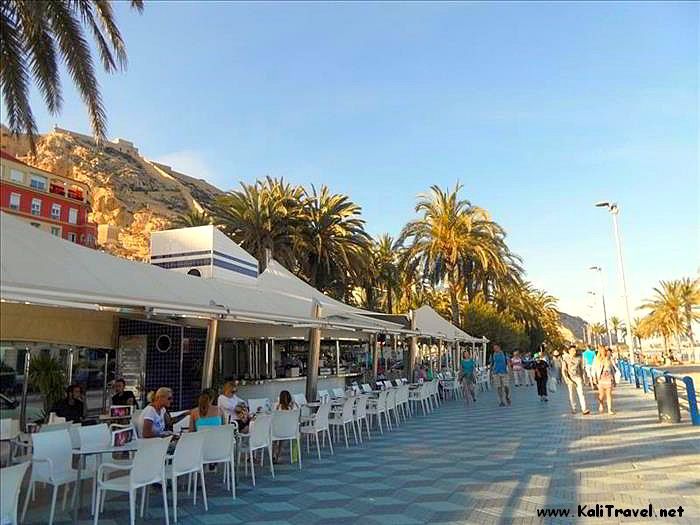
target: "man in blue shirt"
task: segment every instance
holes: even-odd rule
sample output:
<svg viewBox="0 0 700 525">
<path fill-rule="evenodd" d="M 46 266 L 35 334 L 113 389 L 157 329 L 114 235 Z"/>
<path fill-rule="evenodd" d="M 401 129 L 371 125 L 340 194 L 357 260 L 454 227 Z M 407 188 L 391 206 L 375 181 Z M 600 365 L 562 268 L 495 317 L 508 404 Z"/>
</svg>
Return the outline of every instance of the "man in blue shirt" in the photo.
<svg viewBox="0 0 700 525">
<path fill-rule="evenodd" d="M 498 344 L 493 344 L 493 354 L 491 360 L 491 371 L 494 382 L 497 388 L 499 400 L 499 406 L 511 405 L 509 378 L 510 366 L 510 362 Z"/>
<path fill-rule="evenodd" d="M 596 352 L 589 345 L 582 355 L 583 359 L 584 371 L 586 377 L 591 387 L 591 388 L 595 388 L 594 383 L 593 365 L 596 356 Z"/>
</svg>

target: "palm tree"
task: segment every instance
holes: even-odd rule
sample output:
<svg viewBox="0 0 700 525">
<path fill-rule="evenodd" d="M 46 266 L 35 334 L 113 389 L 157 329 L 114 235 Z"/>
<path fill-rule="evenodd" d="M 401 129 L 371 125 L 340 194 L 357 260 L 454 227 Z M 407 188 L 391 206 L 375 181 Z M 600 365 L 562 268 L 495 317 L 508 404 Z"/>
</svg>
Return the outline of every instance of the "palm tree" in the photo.
<svg viewBox="0 0 700 525">
<path fill-rule="evenodd" d="M 370 238 L 364 229 L 364 220 L 360 217 L 361 207 L 351 201 L 344 195 L 331 193 L 327 186 L 323 185 L 318 192 L 313 185 L 311 191 L 304 190 L 301 202 L 301 214 L 294 235 L 294 249 L 301 269 L 311 285 L 319 290 L 329 292 L 337 296 L 344 295 L 352 281 L 361 283 L 366 261 L 366 252 L 371 249 Z"/>
<path fill-rule="evenodd" d="M 668 338 L 674 337 L 679 351 L 681 347 L 680 335 L 687 335 L 693 345 L 692 323 L 700 320 L 700 312 L 696 311 L 700 303 L 700 281 L 687 278 L 678 280 L 670 281 L 660 281 L 660 287 L 653 288 L 655 295 L 640 306 L 640 309 L 649 310 L 649 314 L 642 320 L 642 327 L 644 332 L 650 335 L 659 335 L 663 337 L 665 346 Z"/>
<path fill-rule="evenodd" d="M 624 324 L 622 320 L 615 316 L 611 316 L 609 320 L 613 333 L 616 343 L 619 341 L 618 336 L 618 331 L 623 328 Z M 612 344 L 612 340 L 610 343 Z"/>
<path fill-rule="evenodd" d="M 452 322 L 458 325 L 460 321 L 459 302 L 466 289 L 468 301 L 474 295 L 473 280 L 474 273 L 480 268 L 486 273 L 497 274 L 506 266 L 503 256 L 504 233 L 501 227 L 490 219 L 488 212 L 458 197 L 462 186 L 458 183 L 452 191 L 444 191 L 437 186 L 432 186 L 430 193 L 420 195 L 415 210 L 423 216 L 406 224 L 398 240 L 402 244 L 407 243 L 405 254 L 405 264 L 408 272 L 418 271 L 434 286 L 445 286 L 449 292 Z"/>
<path fill-rule="evenodd" d="M 203 226 L 212 224 L 212 219 L 207 213 L 203 211 L 192 210 L 176 218 L 171 224 L 172 228 L 183 228 Z"/>
<path fill-rule="evenodd" d="M 216 200 L 213 210 L 217 224 L 221 225 L 222 231 L 259 260 L 263 271 L 266 263 L 266 253 L 269 249 L 271 256 L 291 270 L 296 270 L 297 262 L 294 249 L 294 243 L 301 216 L 301 200 L 303 196 L 303 188 L 286 183 L 283 179 L 267 177 L 264 181 L 258 181 L 254 184 L 241 183 L 241 189 L 232 191 Z"/>
<path fill-rule="evenodd" d="M 59 64 L 64 63 L 87 107 L 92 129 L 97 139 L 104 139 L 106 131 L 106 117 L 95 73 L 92 54 L 85 32 L 92 33 L 103 68 L 109 73 L 125 69 L 127 62 L 126 50 L 109 1 L 89 0 L 57 0 L 47 1 L 25 0 L 3 0 L 0 5 L 0 81 L 8 125 L 13 134 L 26 133 L 33 151 L 35 147 L 34 136 L 38 130 L 30 104 L 30 83 L 33 79 L 43 97 L 49 112 L 59 114 L 62 103 Z M 143 9 L 143 0 L 131 0 L 131 6 L 141 13 Z"/>
<path fill-rule="evenodd" d="M 603 323 L 595 323 L 590 327 L 591 332 L 598 344 L 602 344 L 603 337 L 606 333 L 606 329 Z"/>
<path fill-rule="evenodd" d="M 387 234 L 383 234 L 375 241 L 373 249 L 374 255 L 374 267 L 376 274 L 377 285 L 382 291 L 384 308 L 387 313 L 394 313 L 394 307 L 399 294 L 400 276 L 399 262 L 400 260 L 400 247 L 396 244 L 391 236 Z"/>
<path fill-rule="evenodd" d="M 700 306 L 700 278 L 692 279 L 686 277 L 680 280 L 678 284 L 678 293 L 681 301 L 682 315 L 686 324 L 686 334 L 691 344 L 691 348 L 694 347 L 694 340 L 692 328 L 693 323 L 700 321 L 700 312 L 697 311 Z"/>
</svg>

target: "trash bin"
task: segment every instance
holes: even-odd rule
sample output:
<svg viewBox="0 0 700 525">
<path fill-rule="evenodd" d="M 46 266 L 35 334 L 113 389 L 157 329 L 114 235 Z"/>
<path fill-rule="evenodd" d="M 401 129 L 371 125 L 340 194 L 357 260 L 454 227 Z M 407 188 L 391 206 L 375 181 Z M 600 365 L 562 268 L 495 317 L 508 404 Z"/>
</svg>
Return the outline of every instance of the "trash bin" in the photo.
<svg viewBox="0 0 700 525">
<path fill-rule="evenodd" d="M 654 385 L 654 391 L 657 403 L 658 413 L 660 422 L 677 423 L 681 421 L 680 409 L 676 384 L 671 378 L 659 377 Z"/>
</svg>

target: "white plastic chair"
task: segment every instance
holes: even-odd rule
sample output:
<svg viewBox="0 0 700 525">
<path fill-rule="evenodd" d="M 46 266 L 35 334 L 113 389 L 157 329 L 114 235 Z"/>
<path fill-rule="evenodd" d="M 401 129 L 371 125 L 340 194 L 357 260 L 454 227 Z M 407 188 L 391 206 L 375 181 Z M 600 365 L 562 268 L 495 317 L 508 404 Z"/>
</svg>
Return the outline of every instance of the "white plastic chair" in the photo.
<svg viewBox="0 0 700 525">
<path fill-rule="evenodd" d="M 330 398 L 330 396 L 327 390 L 318 390 L 317 394 L 318 400 L 319 402 L 323 403 L 327 402 Z"/>
<path fill-rule="evenodd" d="M 277 441 L 288 441 L 290 448 L 290 463 L 293 462 L 292 448 L 294 440 L 296 441 L 298 452 L 298 464 L 300 471 L 302 467 L 299 424 L 301 412 L 299 408 L 292 410 L 277 410 L 273 412 L 271 431 L 271 440 L 273 443 Z"/>
<path fill-rule="evenodd" d="M 355 439 L 355 443 L 358 444 L 358 439 L 354 421 L 353 412 L 355 400 L 352 396 L 343 402 L 342 409 L 338 411 L 331 411 L 330 415 L 329 424 L 336 427 L 336 438 L 337 436 L 337 428 L 342 426 L 345 440 L 346 448 L 349 448 L 347 429 L 347 425 L 351 423 Z"/>
<path fill-rule="evenodd" d="M 371 439 L 369 424 L 367 417 L 367 411 L 368 397 L 364 395 L 358 395 L 355 402 L 354 417 L 354 422 L 357 427 L 358 435 L 361 443 L 362 441 L 362 423 L 364 422 L 367 434 L 367 438 Z"/>
<path fill-rule="evenodd" d="M 397 411 L 401 411 L 400 412 L 405 422 L 411 414 L 411 409 L 409 400 L 409 396 L 410 390 L 408 384 L 401 384 L 397 389 L 397 394 L 396 403 Z"/>
<path fill-rule="evenodd" d="M 397 411 L 397 395 L 398 391 L 395 387 L 387 390 L 386 407 L 387 414 L 389 421 L 389 429 L 393 431 L 393 426 L 391 420 L 392 413 L 397 427 L 399 426 L 399 421 Z"/>
<path fill-rule="evenodd" d="M 0 484 L 0 523 L 14 525 L 18 525 L 17 512 L 21 486 L 27 470 L 30 464 L 29 461 L 16 465 L 0 469 L 0 479 L 3 481 Z"/>
<path fill-rule="evenodd" d="M 64 417 L 57 416 L 55 412 L 50 412 L 48 417 L 47 424 L 52 425 L 50 424 L 66 423 L 66 418 Z"/>
<path fill-rule="evenodd" d="M 254 453 L 257 450 L 262 450 L 261 461 L 261 467 L 264 462 L 264 449 L 267 447 L 270 464 L 271 473 L 273 478 L 275 477 L 274 467 L 272 459 L 272 447 L 271 434 L 272 414 L 258 414 L 250 424 L 248 434 L 240 434 L 241 438 L 247 438 L 247 443 L 242 443 L 239 453 L 239 465 L 241 454 L 248 454 L 249 460 L 253 487 L 255 486 Z M 248 463 L 246 461 L 246 473 Z"/>
<path fill-rule="evenodd" d="M 317 452 L 320 461 L 321 458 L 319 439 L 319 433 L 323 436 L 324 447 L 325 445 L 325 437 L 328 436 L 329 447 L 332 455 L 334 454 L 329 427 L 329 417 L 331 406 L 329 403 L 322 403 L 316 413 L 312 417 L 303 419 L 300 428 L 300 433 L 307 435 L 307 454 L 309 451 L 309 440 L 311 435 L 315 436 Z"/>
<path fill-rule="evenodd" d="M 345 393 L 343 389 L 341 388 L 333 388 L 332 390 L 332 394 L 334 399 L 339 399 L 345 397 Z"/>
<path fill-rule="evenodd" d="M 190 426 L 191 420 L 191 415 L 188 415 L 176 423 L 173 424 L 173 433 L 180 434 L 188 431 Z"/>
<path fill-rule="evenodd" d="M 361 386 L 363 393 L 369 394 L 372 393 L 372 389 L 370 385 L 366 383 L 364 384 L 361 385 Z"/>
<path fill-rule="evenodd" d="M 0 419 L 0 442 L 9 442 L 9 447 L 8 464 L 12 464 L 14 459 L 14 452 L 17 445 L 16 441 L 20 435 L 20 431 L 19 420 L 8 418 Z"/>
<path fill-rule="evenodd" d="M 305 406 L 308 402 L 304 393 L 298 393 L 292 395 L 294 401 L 297 405 L 301 407 Z"/>
<path fill-rule="evenodd" d="M 77 429 L 78 435 L 79 447 L 109 447 L 111 444 L 111 435 L 110 428 L 105 424 L 98 424 L 100 425 L 82 426 Z M 96 474 L 98 467 L 101 462 L 101 458 L 97 455 L 92 455 L 85 458 L 85 462 L 84 471 L 89 473 Z M 93 513 L 95 508 L 96 486 L 96 479 L 93 477 L 91 507 Z"/>
<path fill-rule="evenodd" d="M 234 500 L 236 497 L 236 486 L 234 465 L 235 451 L 235 432 L 238 426 L 230 425 L 225 425 L 218 427 L 208 427 L 196 433 L 204 435 L 203 456 L 203 462 L 205 465 L 214 464 L 224 464 L 224 478 L 227 488 L 231 490 Z"/>
<path fill-rule="evenodd" d="M 97 474 L 97 487 L 96 508 L 94 518 L 94 525 L 98 523 L 100 512 L 104 506 L 102 501 L 101 493 L 109 491 L 124 492 L 129 494 L 130 517 L 130 524 L 135 525 L 136 509 L 136 496 L 138 488 L 143 488 L 141 511 L 141 517 L 143 517 L 145 502 L 145 492 L 148 486 L 159 483 L 161 487 L 166 525 L 169 525 L 169 517 L 165 471 L 165 461 L 171 437 L 153 438 L 140 440 L 133 462 L 129 465 L 121 465 L 110 463 L 104 463 L 99 466 Z M 105 480 L 104 475 L 107 469 L 112 470 L 129 470 L 128 474 Z"/>
<path fill-rule="evenodd" d="M 368 415 L 373 416 L 376 420 L 381 434 L 383 434 L 381 419 L 382 414 L 389 429 L 389 421 L 386 410 L 387 391 L 380 391 L 376 399 L 369 398 L 367 410 Z M 374 425 L 370 417 L 370 426 Z"/>
<path fill-rule="evenodd" d="M 42 425 L 39 430 L 39 433 L 43 433 L 55 431 L 65 430 L 69 430 L 73 425 L 73 423 L 64 421 L 60 422 L 47 424 Z"/>
<path fill-rule="evenodd" d="M 67 429 L 49 432 L 40 432 L 32 435 L 33 452 L 31 476 L 21 519 L 24 521 L 30 497 L 34 492 L 34 483 L 39 482 L 47 483 L 53 487 L 50 508 L 49 525 L 53 523 L 55 511 L 57 492 L 59 487 L 75 482 L 77 478 L 77 471 L 71 467 L 73 458 L 70 434 Z M 94 475 L 90 472 L 84 471 L 80 474 L 82 479 L 88 479 Z M 65 509 L 67 487 L 64 493 L 62 509 Z M 73 501 L 77 492 L 73 491 Z"/>
<path fill-rule="evenodd" d="M 204 456 L 203 455 L 203 448 L 206 436 L 206 432 L 193 432 L 183 434 L 178 441 L 177 446 L 173 455 L 168 457 L 171 461 L 171 465 L 166 465 L 165 470 L 165 476 L 171 483 L 173 506 L 173 518 L 175 523 L 177 523 L 177 516 L 178 496 L 177 485 L 179 477 L 190 474 L 194 474 L 194 484 L 193 505 L 196 505 L 197 495 L 197 476 L 201 480 L 202 488 L 202 496 L 204 503 L 205 511 L 208 511 L 206 488 L 203 467 Z"/>
<path fill-rule="evenodd" d="M 256 399 L 249 399 L 248 401 L 249 413 L 252 415 L 256 414 L 259 410 L 264 411 L 268 411 L 270 408 L 270 403 L 269 399 L 265 398 L 258 398 Z"/>
</svg>

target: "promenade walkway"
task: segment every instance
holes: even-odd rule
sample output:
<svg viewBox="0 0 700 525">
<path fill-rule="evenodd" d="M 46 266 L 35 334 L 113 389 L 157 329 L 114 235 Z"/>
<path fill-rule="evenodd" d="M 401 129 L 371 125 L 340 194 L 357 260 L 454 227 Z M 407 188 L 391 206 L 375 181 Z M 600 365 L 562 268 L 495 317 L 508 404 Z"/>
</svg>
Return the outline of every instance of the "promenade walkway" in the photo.
<svg viewBox="0 0 700 525">
<path fill-rule="evenodd" d="M 239 497 L 235 502 L 219 487 L 219 477 L 212 476 L 208 485 L 210 511 L 206 514 L 200 504 L 194 509 L 190 498 L 182 497 L 178 519 L 181 524 L 328 524 L 361 523 L 365 525 L 543 523 L 700 523 L 700 429 L 687 423 L 671 426 L 657 423 L 654 402 L 626 384 L 616 389 L 617 415 L 571 416 L 565 391 L 554 393 L 548 405 L 538 402 L 534 387 L 515 389 L 512 407 L 498 408 L 494 392 L 483 393 L 477 404 L 466 409 L 460 401 L 446 403 L 431 416 L 414 418 L 396 430 L 359 447 L 337 447 L 337 455 L 319 460 L 306 457 L 302 472 L 286 464 L 278 465 L 277 478 L 273 481 L 267 471 L 260 475 L 254 491 L 245 477 L 239 481 Z M 684 507 L 683 518 L 665 519 L 537 518 L 537 508 L 570 508 L 575 517 L 578 505 L 613 504 L 618 508 L 645 508 L 651 503 L 655 509 Z M 125 499 L 108 502 L 106 512 L 100 523 L 107 525 L 122 524 L 128 520 L 128 505 Z M 144 523 L 162 523 L 158 496 Z M 28 517 L 40 523 L 42 515 L 35 513 Z M 593 392 L 586 392 L 594 410 Z"/>
</svg>

